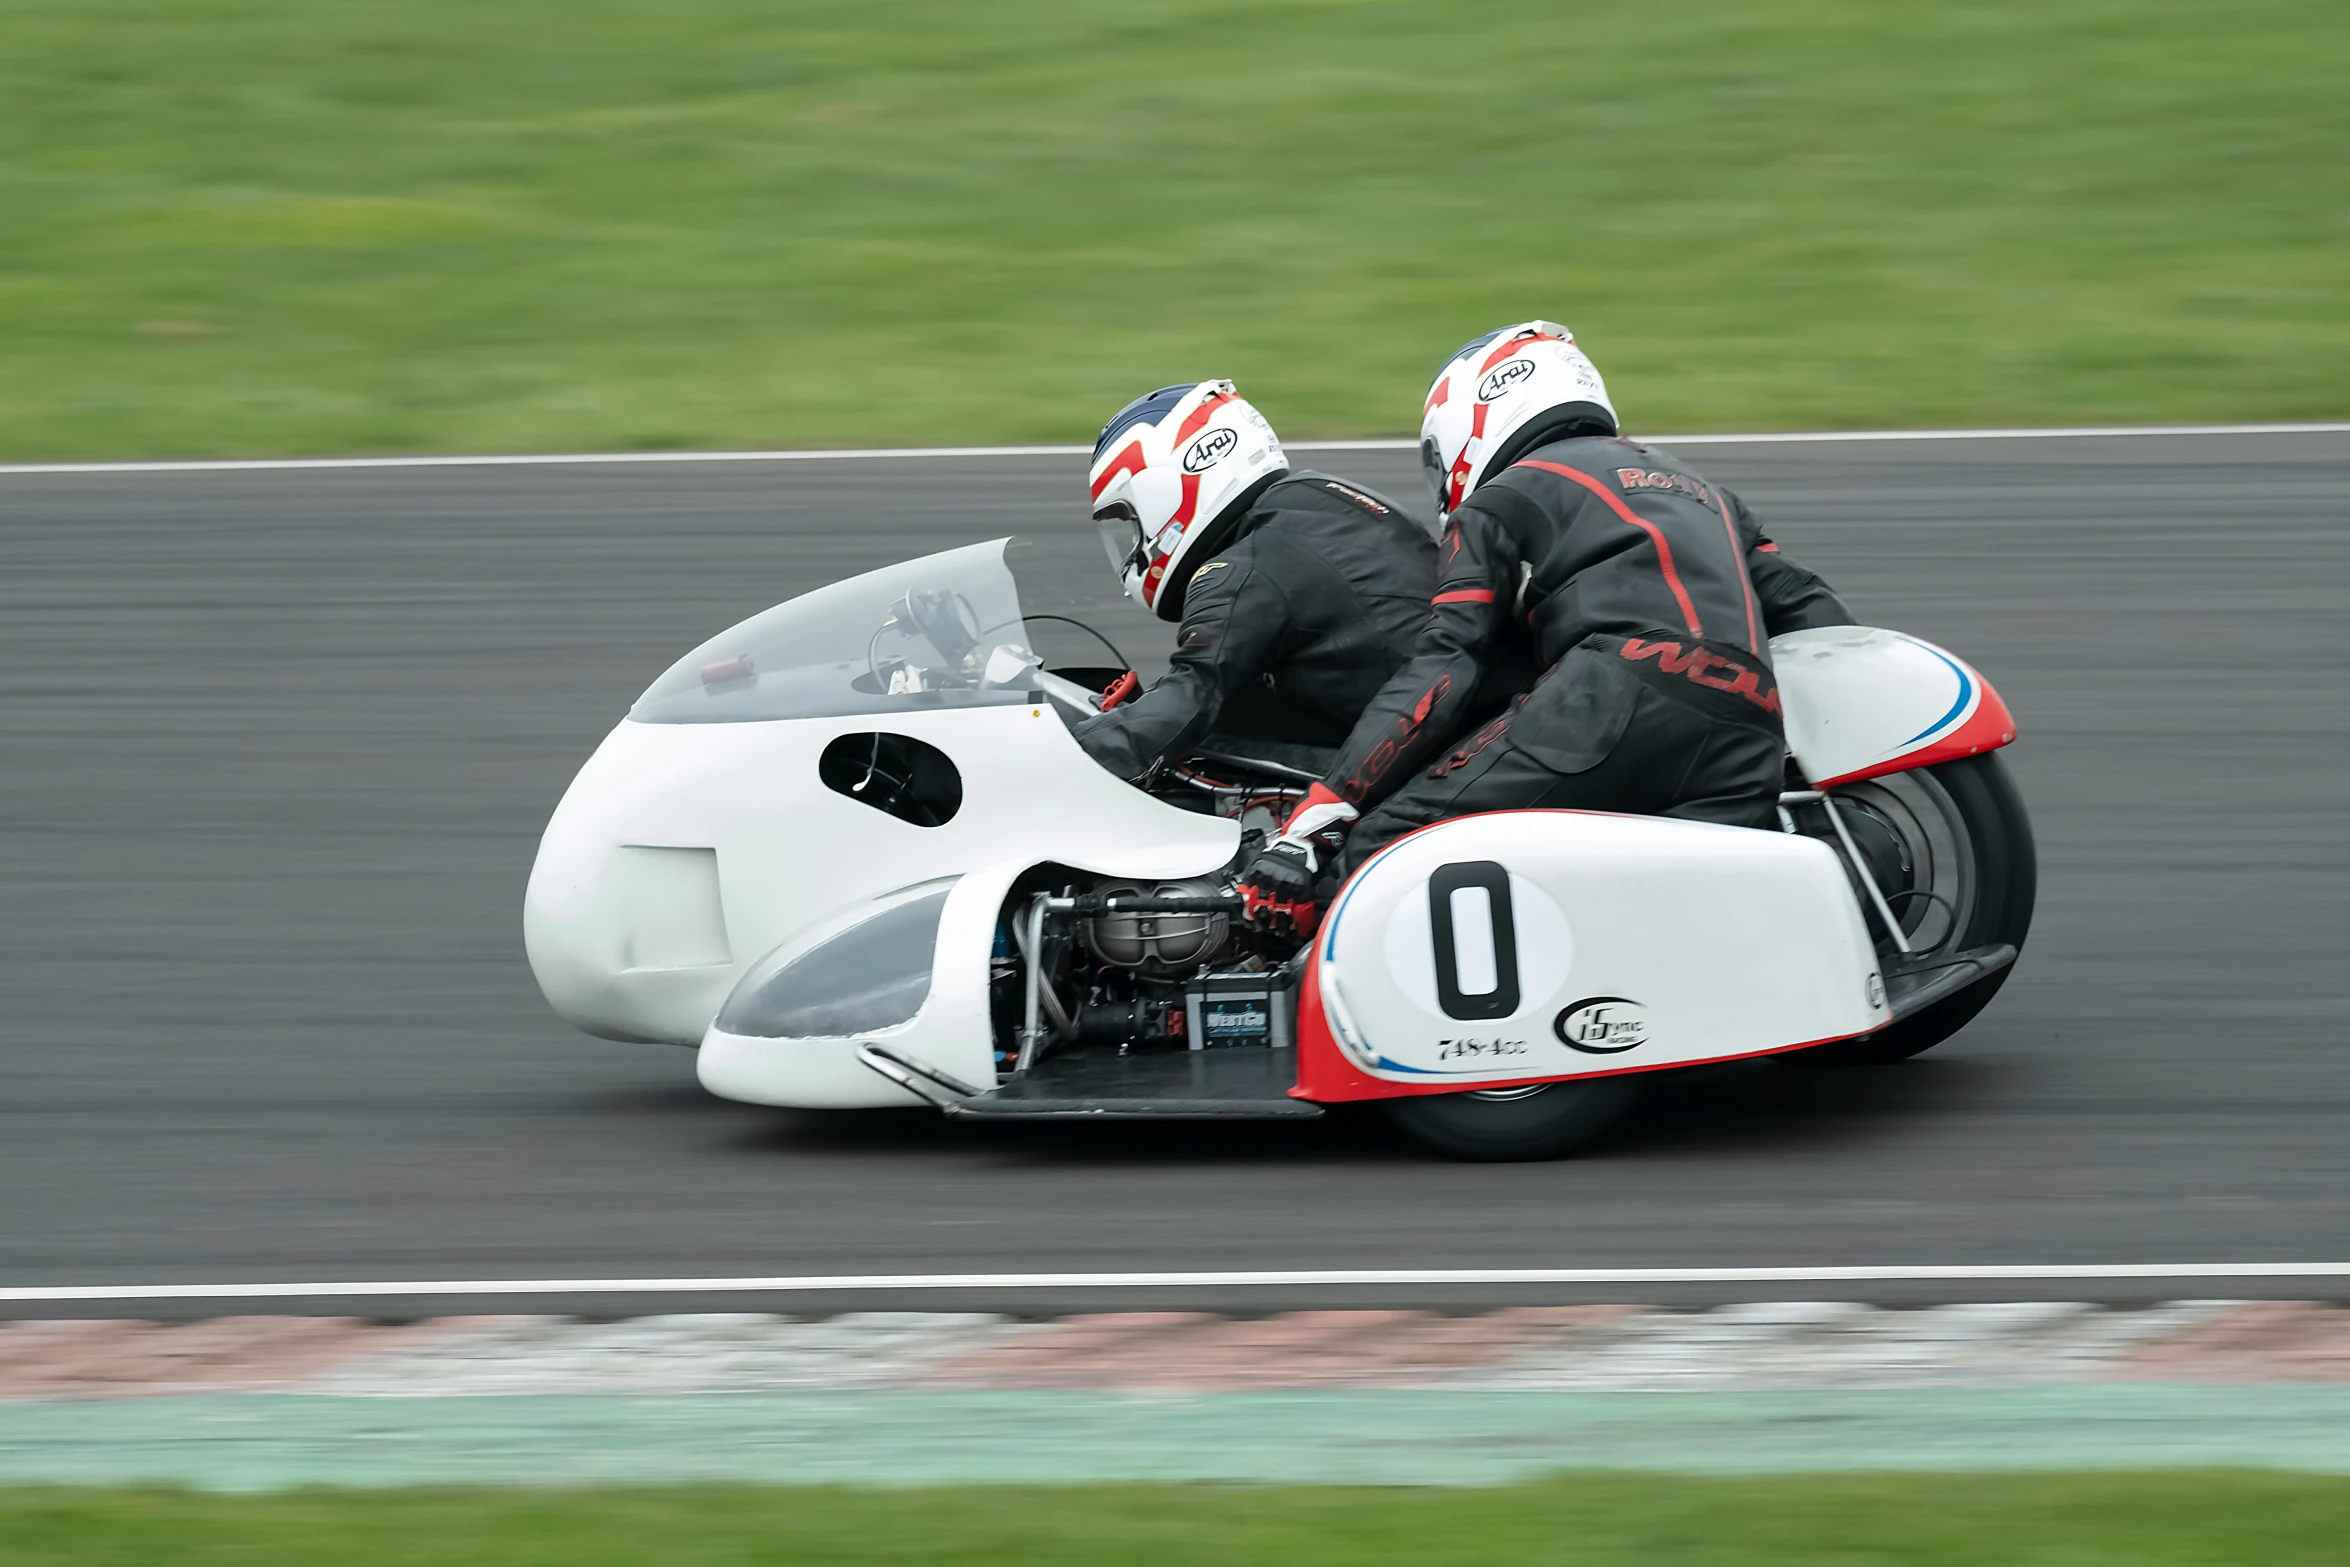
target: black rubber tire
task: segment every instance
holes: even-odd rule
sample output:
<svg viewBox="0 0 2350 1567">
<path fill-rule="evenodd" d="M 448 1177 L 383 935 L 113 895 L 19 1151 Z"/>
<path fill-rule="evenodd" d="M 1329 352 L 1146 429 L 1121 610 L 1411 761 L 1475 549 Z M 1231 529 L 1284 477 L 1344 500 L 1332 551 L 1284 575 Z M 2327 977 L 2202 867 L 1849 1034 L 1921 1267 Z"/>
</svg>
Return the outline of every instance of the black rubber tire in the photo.
<svg viewBox="0 0 2350 1567">
<path fill-rule="evenodd" d="M 1472 1092 L 1394 1098 L 1381 1102 L 1390 1120 L 1414 1140 L 1451 1158 L 1481 1162 L 1531 1161 L 1560 1157 L 1590 1142 L 1617 1124 L 1636 1104 L 1647 1085 L 1639 1074 L 1554 1082 L 1520 1098 L 1489 1099 Z"/>
<path fill-rule="evenodd" d="M 1927 770 L 1949 793 L 1968 830 L 1973 847 L 1978 892 L 1968 929 L 1947 945 L 1957 949 L 2004 943 L 2022 950 L 2034 915 L 2037 879 L 2035 846 L 2023 801 L 2002 760 L 1994 753 L 1943 764 Z M 1952 1037 L 1983 1011 L 2014 971 L 2012 964 L 1939 1003 L 1863 1039 L 1832 1048 L 1839 1059 L 1885 1064 L 1908 1059 Z"/>
</svg>

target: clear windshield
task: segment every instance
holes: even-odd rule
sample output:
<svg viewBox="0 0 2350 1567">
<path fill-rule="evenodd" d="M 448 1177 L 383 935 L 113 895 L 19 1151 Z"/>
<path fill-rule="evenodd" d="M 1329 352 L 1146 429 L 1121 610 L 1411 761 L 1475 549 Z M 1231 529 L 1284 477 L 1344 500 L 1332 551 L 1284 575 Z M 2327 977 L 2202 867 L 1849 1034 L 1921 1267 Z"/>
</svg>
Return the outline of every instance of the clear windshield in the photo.
<svg viewBox="0 0 2350 1567">
<path fill-rule="evenodd" d="M 925 557 L 817 589 L 748 619 L 688 653 L 652 684 L 629 713 L 641 723 L 707 723 L 893 713 L 913 709 L 1021 704 L 1041 682 L 1024 634 L 1019 589 L 1004 556 L 1011 540 L 999 539 Z"/>
</svg>

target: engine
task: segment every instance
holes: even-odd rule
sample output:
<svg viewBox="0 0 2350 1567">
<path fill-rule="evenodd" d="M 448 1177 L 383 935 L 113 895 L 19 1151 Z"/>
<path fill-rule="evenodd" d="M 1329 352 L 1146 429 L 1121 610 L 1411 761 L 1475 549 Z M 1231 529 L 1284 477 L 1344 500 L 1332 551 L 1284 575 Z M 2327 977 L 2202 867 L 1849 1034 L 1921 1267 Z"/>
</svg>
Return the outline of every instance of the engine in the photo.
<svg viewBox="0 0 2350 1567">
<path fill-rule="evenodd" d="M 1100 962 L 1110 967 L 1134 970 L 1138 975 L 1161 979 L 1187 972 L 1214 956 L 1230 939 L 1230 916 L 1224 913 L 1170 914 L 1121 912 L 1098 914 L 1079 922 L 1084 944 Z M 1108 883 L 1095 890 L 1104 900 L 1143 904 L 1216 899 L 1226 890 L 1214 880 L 1200 879 L 1150 884 Z"/>
<path fill-rule="evenodd" d="M 1005 1066 L 1032 1064 L 1039 1055 L 1075 1049 L 1116 1053 L 1239 1047 L 1287 1047 L 1293 1036 L 1294 978 L 1286 966 L 1299 943 L 1254 929 L 1238 918 L 1239 900 L 1226 883 L 1213 877 L 1161 882 L 1085 878 L 1076 873 L 1047 871 L 1016 886 L 1004 905 L 992 978 L 998 1057 Z"/>
</svg>

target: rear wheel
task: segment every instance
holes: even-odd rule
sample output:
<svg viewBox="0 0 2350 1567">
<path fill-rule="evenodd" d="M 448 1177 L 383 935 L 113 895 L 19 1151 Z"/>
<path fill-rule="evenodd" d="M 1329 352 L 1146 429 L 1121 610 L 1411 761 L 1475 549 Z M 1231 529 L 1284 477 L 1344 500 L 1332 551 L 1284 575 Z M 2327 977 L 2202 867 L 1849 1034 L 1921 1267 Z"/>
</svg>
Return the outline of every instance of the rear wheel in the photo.
<svg viewBox="0 0 2350 1567">
<path fill-rule="evenodd" d="M 1612 1076 L 1499 1089 L 1394 1098 L 1381 1102 L 1391 1121 L 1419 1143 L 1456 1159 L 1495 1162 L 1549 1159 L 1571 1152 L 1613 1127 L 1637 1102 L 1645 1086 L 1638 1076 Z"/>
<path fill-rule="evenodd" d="M 1879 954 L 1889 967 L 1929 965 L 1971 949 L 2005 944 L 2021 950 L 2030 927 L 2036 896 L 2036 858 L 2028 817 L 2012 779 L 1998 755 L 1989 754 L 1867 781 L 1831 791 L 1912 947 L 1904 957 L 1879 933 Z M 1986 1007 L 2012 973 L 2012 964 L 1864 1039 L 1827 1048 L 1834 1059 L 1893 1062 L 1921 1053 L 1955 1034 Z"/>
</svg>

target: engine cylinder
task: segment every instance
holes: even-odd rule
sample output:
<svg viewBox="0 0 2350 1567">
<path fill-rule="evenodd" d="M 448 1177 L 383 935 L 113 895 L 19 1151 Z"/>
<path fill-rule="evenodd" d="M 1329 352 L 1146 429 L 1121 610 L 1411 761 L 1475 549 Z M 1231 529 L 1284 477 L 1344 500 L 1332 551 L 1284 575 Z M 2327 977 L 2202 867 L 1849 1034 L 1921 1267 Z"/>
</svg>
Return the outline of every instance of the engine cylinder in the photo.
<svg viewBox="0 0 2350 1567">
<path fill-rule="evenodd" d="M 1096 916 L 1083 922 L 1083 936 L 1088 949 L 1105 964 L 1162 977 L 1185 973 L 1210 959 L 1229 939 L 1230 922 L 1224 914 L 1163 914 L 1119 913 Z M 1108 883 L 1095 890 L 1103 896 L 1176 897 L 1213 897 L 1222 890 L 1214 881 L 1205 878 L 1152 884 Z"/>
</svg>

